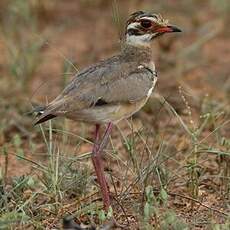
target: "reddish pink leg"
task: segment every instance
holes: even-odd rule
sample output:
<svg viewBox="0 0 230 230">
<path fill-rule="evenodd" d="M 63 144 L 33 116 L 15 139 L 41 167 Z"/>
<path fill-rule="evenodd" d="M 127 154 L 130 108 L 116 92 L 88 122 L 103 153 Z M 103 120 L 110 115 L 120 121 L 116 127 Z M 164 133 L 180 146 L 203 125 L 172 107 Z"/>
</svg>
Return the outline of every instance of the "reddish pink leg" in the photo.
<svg viewBox="0 0 230 230">
<path fill-rule="evenodd" d="M 109 135 L 111 133 L 112 127 L 112 123 L 109 123 L 107 127 L 103 137 L 100 144 L 98 143 L 99 141 L 99 131 L 100 125 L 98 124 L 96 124 L 95 136 L 95 141 L 92 152 L 92 159 L 96 174 L 98 182 L 99 183 L 102 194 L 102 197 L 104 205 L 105 210 L 107 211 L 110 205 L 109 189 L 108 188 L 104 172 L 103 162 L 102 161 L 101 154 L 108 141 Z"/>
</svg>

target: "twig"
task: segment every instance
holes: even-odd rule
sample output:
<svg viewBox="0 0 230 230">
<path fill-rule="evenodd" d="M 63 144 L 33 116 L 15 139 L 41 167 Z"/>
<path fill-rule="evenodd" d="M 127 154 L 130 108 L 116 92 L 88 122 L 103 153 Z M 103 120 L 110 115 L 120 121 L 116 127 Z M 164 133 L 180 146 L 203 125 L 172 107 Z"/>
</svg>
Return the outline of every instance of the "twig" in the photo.
<svg viewBox="0 0 230 230">
<path fill-rule="evenodd" d="M 224 212 L 219 210 L 220 209 L 213 208 L 209 206 L 204 204 L 200 201 L 194 198 L 187 196 L 176 193 L 170 192 L 167 191 L 167 194 L 171 196 L 176 196 L 189 200 L 194 201 L 194 202 L 199 204 L 199 205 L 208 209 L 214 212 L 216 212 L 220 214 L 225 216 L 229 216 L 230 215 Z M 129 194 L 131 195 L 140 195 L 140 192 L 133 192 L 131 193 Z M 158 190 L 154 190 L 154 193 L 159 193 L 160 191 Z"/>
<path fill-rule="evenodd" d="M 212 212 L 216 212 L 225 216 L 229 216 L 228 214 L 219 210 L 215 208 L 213 208 L 209 206 L 204 204 L 200 201 L 194 198 L 183 195 L 177 193 L 167 192 L 168 195 L 172 196 L 176 196 L 187 199 L 188 200 L 192 201 L 199 204 L 199 205 L 204 207 L 208 209 L 214 211 Z"/>
<path fill-rule="evenodd" d="M 128 225 L 130 224 L 127 213 L 126 212 L 124 208 L 120 202 L 117 198 L 113 197 L 113 198 L 117 203 L 120 207 L 122 211 L 123 212 L 127 222 L 127 226 Z"/>
</svg>

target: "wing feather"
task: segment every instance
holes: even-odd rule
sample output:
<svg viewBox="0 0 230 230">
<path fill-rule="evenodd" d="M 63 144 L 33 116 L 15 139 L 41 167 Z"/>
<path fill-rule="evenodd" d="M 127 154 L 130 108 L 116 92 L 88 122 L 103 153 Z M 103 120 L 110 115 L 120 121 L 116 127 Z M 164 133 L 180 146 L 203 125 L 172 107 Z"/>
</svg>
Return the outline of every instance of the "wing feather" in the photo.
<svg viewBox="0 0 230 230">
<path fill-rule="evenodd" d="M 153 74 L 146 68 L 138 69 L 136 63 L 129 62 L 125 63 L 120 63 L 118 58 L 114 56 L 114 60 L 109 59 L 109 62 L 103 63 L 82 71 L 72 80 L 58 97 L 47 106 L 45 114 L 51 113 L 55 115 L 60 115 L 69 112 L 79 111 L 80 110 L 89 108 L 92 106 L 96 106 L 99 99 L 105 104 L 118 104 L 123 102 L 125 103 L 129 102 L 132 103 L 141 99 L 147 96 L 149 89 L 151 89 L 153 85 Z"/>
</svg>

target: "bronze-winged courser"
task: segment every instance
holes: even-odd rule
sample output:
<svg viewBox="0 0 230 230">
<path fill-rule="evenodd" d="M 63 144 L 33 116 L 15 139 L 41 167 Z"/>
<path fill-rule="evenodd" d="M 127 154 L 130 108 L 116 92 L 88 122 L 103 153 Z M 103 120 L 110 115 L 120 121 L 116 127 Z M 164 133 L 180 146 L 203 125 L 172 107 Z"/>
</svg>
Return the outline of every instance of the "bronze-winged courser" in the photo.
<svg viewBox="0 0 230 230">
<path fill-rule="evenodd" d="M 101 155 L 102 151 L 106 144 L 113 125 L 125 118 L 129 117 L 142 108 L 151 94 L 157 80 L 157 76 L 150 46 L 151 41 L 160 36 L 166 33 L 177 32 L 181 32 L 181 30 L 175 26 L 170 25 L 168 20 L 163 19 L 161 15 L 142 11 L 138 11 L 130 15 L 126 24 L 125 33 L 120 53 L 80 71 L 59 95 L 47 105 L 36 110 L 39 114 L 34 124 L 39 124 L 55 117 L 64 117 L 76 121 L 81 121 L 95 124 L 95 140 L 92 152 L 92 159 L 95 169 L 99 185 L 100 185 L 104 207 L 107 211 L 111 203 L 107 183 L 105 178 Z M 107 124 L 106 132 L 99 143 L 99 129 L 101 124 Z"/>
</svg>

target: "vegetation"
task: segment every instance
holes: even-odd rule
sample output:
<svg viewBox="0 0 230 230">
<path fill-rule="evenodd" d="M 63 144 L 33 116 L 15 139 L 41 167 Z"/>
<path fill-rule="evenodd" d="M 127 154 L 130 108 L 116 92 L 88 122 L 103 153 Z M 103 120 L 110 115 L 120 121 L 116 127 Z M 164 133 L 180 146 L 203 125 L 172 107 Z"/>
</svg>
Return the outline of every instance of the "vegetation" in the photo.
<svg viewBox="0 0 230 230">
<path fill-rule="evenodd" d="M 115 218 L 118 223 L 128 229 L 201 229 L 226 230 L 230 228 L 229 204 L 230 194 L 230 102 L 229 60 L 230 49 L 229 40 L 229 14 L 230 4 L 228 0 L 186 1 L 154 1 L 150 0 L 138 1 L 116 1 L 94 0 L 80 1 L 10 0 L 0 1 L 0 42 L 0 115 L 0 229 L 52 229 L 61 227 L 63 218 L 70 217 L 77 223 L 93 226 L 111 225 L 111 216 Z M 59 92 L 79 69 L 112 54 L 119 49 L 119 40 L 122 33 L 121 27 L 127 14 L 137 9 L 154 9 L 181 25 L 184 32 L 182 36 L 168 36 L 152 45 L 159 74 L 157 89 L 144 108 L 131 119 L 119 123 L 110 139 L 110 143 L 105 152 L 105 165 L 113 201 L 113 208 L 106 214 L 102 209 L 101 195 L 96 182 L 90 158 L 92 143 L 92 126 L 67 120 L 58 119 L 38 127 L 32 127 L 33 118 L 29 113 L 34 102 L 46 103 Z"/>
</svg>

